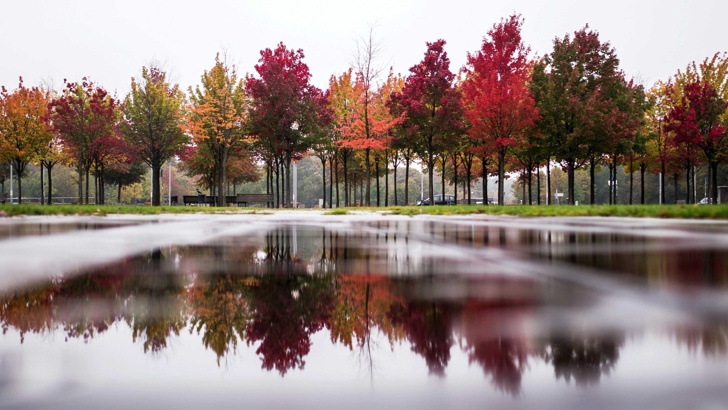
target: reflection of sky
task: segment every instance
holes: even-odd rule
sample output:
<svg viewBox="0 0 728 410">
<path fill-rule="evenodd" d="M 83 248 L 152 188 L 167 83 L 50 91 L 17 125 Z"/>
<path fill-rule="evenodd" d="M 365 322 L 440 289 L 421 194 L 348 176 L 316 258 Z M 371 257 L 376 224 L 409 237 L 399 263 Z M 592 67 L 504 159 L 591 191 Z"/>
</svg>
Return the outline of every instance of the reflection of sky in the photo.
<svg viewBox="0 0 728 410">
<path fill-rule="evenodd" d="M 707 390 L 706 400 L 721 400 L 717 390 L 728 376 L 726 357 L 707 359 L 656 331 L 629 337 L 620 352 L 620 359 L 611 373 L 602 376 L 598 386 L 577 386 L 573 381 L 555 380 L 553 368 L 541 359 L 531 357 L 523 377 L 521 392 L 515 399 L 495 389 L 478 364 L 469 364 L 467 355 L 455 345 L 444 378 L 430 376 L 422 358 L 411 352 L 407 343 L 396 343 L 393 347 L 377 331 L 372 336 L 372 374 L 368 361 L 356 347 L 353 351 L 340 344 L 332 345 L 326 329 L 312 336 L 313 344 L 304 370 L 291 370 L 284 376 L 261 369 L 260 360 L 255 353 L 256 346 L 239 345 L 236 354 L 227 356 L 218 367 L 214 352 L 205 349 L 196 334 L 184 331 L 170 341 L 169 347 L 158 354 L 144 354 L 140 343 L 132 343 L 131 329 L 120 323 L 109 330 L 86 343 L 79 339 L 62 340 L 62 331 L 44 335 L 27 335 L 22 346 L 18 344 L 19 336 L 13 329 L 0 338 L 3 382 L 10 383 L 0 390 L 0 405 L 37 403 L 53 397 L 60 403 L 87 396 L 88 404 L 105 403 L 105 398 L 132 393 L 131 403 L 161 400 L 164 408 L 199 400 L 201 395 L 212 403 L 265 403 L 280 405 L 290 400 L 305 407 L 323 403 L 335 404 L 338 397 L 344 396 L 360 400 L 352 403 L 354 408 L 376 403 L 390 407 L 399 400 L 417 400 L 423 408 L 440 408 L 449 403 L 458 403 L 458 408 L 478 407 L 486 403 L 509 403 L 531 407 L 550 403 L 570 406 L 585 400 L 591 403 L 615 404 L 642 403 L 647 405 L 687 399 L 678 393 L 698 389 Z"/>
</svg>

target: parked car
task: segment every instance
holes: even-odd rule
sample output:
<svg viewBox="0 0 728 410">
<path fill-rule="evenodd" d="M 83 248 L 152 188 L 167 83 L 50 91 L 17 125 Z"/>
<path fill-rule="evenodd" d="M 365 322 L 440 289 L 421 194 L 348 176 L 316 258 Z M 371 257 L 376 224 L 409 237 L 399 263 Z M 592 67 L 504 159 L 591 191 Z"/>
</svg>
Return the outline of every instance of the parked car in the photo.
<svg viewBox="0 0 728 410">
<path fill-rule="evenodd" d="M 712 204 L 713 202 L 713 198 L 704 197 L 704 198 L 699 201 L 700 206 L 701 205 Z"/>
<path fill-rule="evenodd" d="M 455 205 L 455 199 L 453 195 L 445 195 L 443 200 L 443 195 L 439 194 L 440 195 L 434 195 L 434 205 Z M 424 200 L 416 202 L 418 206 L 423 205 L 430 205 L 430 198 L 425 198 Z"/>
</svg>

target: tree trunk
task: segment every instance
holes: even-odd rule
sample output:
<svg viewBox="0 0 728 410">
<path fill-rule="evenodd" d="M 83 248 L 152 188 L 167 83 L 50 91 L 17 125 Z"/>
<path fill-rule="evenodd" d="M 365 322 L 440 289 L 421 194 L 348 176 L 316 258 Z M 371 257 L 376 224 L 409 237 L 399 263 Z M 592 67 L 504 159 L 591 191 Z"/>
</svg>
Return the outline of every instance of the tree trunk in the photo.
<svg viewBox="0 0 728 410">
<path fill-rule="evenodd" d="M 344 184 L 344 201 L 345 207 L 349 207 L 350 205 L 350 197 L 348 175 L 348 155 L 342 158 L 343 162 Z"/>
<path fill-rule="evenodd" d="M 394 206 L 398 206 L 397 195 L 397 166 L 394 166 L 393 173 L 393 202 Z"/>
<path fill-rule="evenodd" d="M 85 170 L 86 178 L 86 186 L 85 199 L 84 203 L 87 204 L 89 203 L 89 193 L 90 173 L 90 165 L 88 168 L 87 166 Z"/>
<path fill-rule="evenodd" d="M 442 170 L 441 171 L 441 190 L 443 203 L 445 200 L 446 191 L 445 187 L 446 179 L 445 175 L 446 171 L 446 156 L 444 153 L 441 157 Z"/>
<path fill-rule="evenodd" d="M 504 190 L 503 183 L 504 185 L 505 162 L 505 148 L 501 147 L 498 151 L 498 204 L 502 206 L 504 205 Z"/>
<path fill-rule="evenodd" d="M 338 162 L 338 157 L 335 157 L 335 164 L 334 171 L 335 169 L 336 189 L 336 208 L 340 207 L 340 184 Z"/>
<path fill-rule="evenodd" d="M 385 189 L 384 202 L 384 206 L 387 207 L 389 206 L 389 181 L 388 174 L 389 176 L 388 163 L 389 158 L 388 154 L 388 150 L 385 150 L 384 153 L 385 156 L 384 161 L 385 167 L 384 171 L 385 179 Z"/>
<path fill-rule="evenodd" d="M 41 205 L 45 204 L 44 185 L 44 169 L 43 164 L 41 161 L 40 168 L 40 203 Z"/>
<path fill-rule="evenodd" d="M 527 171 L 528 189 L 528 204 L 531 205 L 533 204 L 532 197 L 532 169 L 530 166 Z"/>
<path fill-rule="evenodd" d="M 47 173 L 47 178 L 48 182 L 47 184 L 48 188 L 47 192 L 47 202 L 49 205 L 52 204 L 52 169 L 54 165 L 53 165 L 49 162 L 50 163 L 46 163 Z"/>
<path fill-rule="evenodd" d="M 326 160 L 323 156 L 320 158 L 322 162 L 322 204 L 321 208 L 324 209 L 326 208 L 326 172 L 325 173 L 326 167 Z"/>
<path fill-rule="evenodd" d="M 536 194 L 537 201 L 537 205 L 540 206 L 541 204 L 541 196 L 540 192 L 541 188 L 540 169 L 540 164 L 537 164 L 536 168 L 537 184 L 537 196 Z"/>
<path fill-rule="evenodd" d="M 590 160 L 590 173 L 589 171 L 590 177 L 590 203 L 591 205 L 595 205 L 596 201 L 595 194 L 595 166 L 596 166 L 595 162 L 596 162 L 594 158 L 593 158 L 591 159 Z"/>
<path fill-rule="evenodd" d="M 567 165 L 568 187 L 568 203 L 571 205 L 575 205 L 575 165 L 573 161 L 567 161 Z"/>
<path fill-rule="evenodd" d="M 366 147 L 365 152 L 365 156 L 366 178 L 366 196 L 362 202 L 362 205 L 366 205 L 367 207 L 371 206 L 371 180 L 370 157 L 370 153 L 371 149 Z M 368 135 L 368 125 L 367 127 L 367 137 Z"/>
<path fill-rule="evenodd" d="M 78 182 L 78 202 L 79 204 L 83 204 L 83 189 L 84 171 L 82 166 L 79 161 L 79 164 L 77 164 Z"/>
<path fill-rule="evenodd" d="M 481 184 L 482 182 L 483 200 L 483 205 L 487 206 L 489 203 L 487 188 L 487 164 L 486 159 L 487 158 L 483 157 L 481 158 L 482 164 L 482 179 Z"/>
<path fill-rule="evenodd" d="M 663 159 L 661 162 L 661 166 L 660 185 L 661 189 L 660 196 L 661 196 L 660 201 L 661 205 L 666 203 L 665 198 L 665 192 L 666 188 L 665 183 L 666 175 L 665 177 L 666 171 L 666 165 L 664 161 Z"/>
<path fill-rule="evenodd" d="M 376 201 L 377 207 L 380 207 L 380 191 L 379 170 L 379 161 L 376 157 L 375 160 L 375 169 L 376 189 Z"/>
<path fill-rule="evenodd" d="M 161 191 L 160 182 L 161 160 L 159 157 L 152 158 L 152 206 L 160 206 Z"/>
<path fill-rule="evenodd" d="M 647 165 L 645 162 L 641 161 L 640 166 L 640 178 L 641 204 L 644 205 L 645 203 L 645 170 Z"/>
<path fill-rule="evenodd" d="M 117 204 L 121 204 L 121 196 L 122 184 L 120 183 L 118 183 L 117 190 Z"/>
<path fill-rule="evenodd" d="M 409 188 L 408 190 L 409 183 L 409 179 L 410 159 L 408 158 L 406 159 L 405 160 L 405 185 L 404 200 L 404 204 L 405 206 L 409 205 L 409 199 L 408 201 L 409 193 Z M 424 197 L 420 199 L 424 200 Z"/>
<path fill-rule="evenodd" d="M 718 161 L 712 161 L 709 165 L 710 173 L 709 180 L 710 178 L 710 195 L 713 204 L 718 204 L 718 192 L 717 183 Z"/>
<path fill-rule="evenodd" d="M 551 191 L 550 168 L 550 158 L 547 162 L 546 166 L 547 186 L 547 192 L 546 199 L 547 205 L 551 205 L 552 204 Z"/>
<path fill-rule="evenodd" d="M 429 196 L 430 204 L 434 206 L 434 168 L 435 162 L 432 154 L 430 151 L 428 158 L 428 164 L 427 162 L 428 170 L 428 174 Z"/>
</svg>

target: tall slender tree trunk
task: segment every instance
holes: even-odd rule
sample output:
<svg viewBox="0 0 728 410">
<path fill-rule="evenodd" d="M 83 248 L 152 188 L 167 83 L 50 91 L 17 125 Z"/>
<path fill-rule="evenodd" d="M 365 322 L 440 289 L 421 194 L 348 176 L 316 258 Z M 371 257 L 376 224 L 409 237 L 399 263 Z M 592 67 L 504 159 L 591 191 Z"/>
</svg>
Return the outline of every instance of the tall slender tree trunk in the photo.
<svg viewBox="0 0 728 410">
<path fill-rule="evenodd" d="M 541 204 L 541 187 L 540 168 L 540 164 L 537 164 L 536 168 L 537 184 L 537 192 L 536 196 L 537 200 L 537 205 L 540 206 Z"/>
<path fill-rule="evenodd" d="M 325 157 L 321 156 L 322 166 L 322 206 L 321 206 L 324 210 L 326 207 L 326 171 L 325 173 L 326 167 L 326 161 Z"/>
<path fill-rule="evenodd" d="M 427 162 L 428 170 L 429 197 L 430 204 L 434 206 L 434 168 L 435 162 L 432 154 L 430 151 L 428 158 L 428 164 Z"/>
<path fill-rule="evenodd" d="M 640 166 L 640 182 L 641 204 L 644 205 L 646 201 L 645 194 L 645 172 L 647 164 L 643 161 L 641 161 Z"/>
<path fill-rule="evenodd" d="M 482 165 L 482 179 L 481 184 L 482 182 L 483 200 L 483 205 L 489 205 L 489 201 L 487 187 L 488 189 L 487 176 L 487 162 L 485 157 L 481 157 Z"/>
<path fill-rule="evenodd" d="M 397 193 L 397 166 L 394 166 L 393 173 L 393 204 L 394 206 L 398 206 Z"/>
<path fill-rule="evenodd" d="M 504 205 L 504 190 L 503 183 L 504 185 L 505 162 L 505 148 L 501 147 L 498 151 L 498 204 L 502 206 Z"/>
<path fill-rule="evenodd" d="M 552 205 L 551 190 L 550 167 L 550 158 L 549 158 L 546 165 L 547 189 L 546 201 L 547 205 Z"/>
<path fill-rule="evenodd" d="M 528 204 L 531 205 L 533 204 L 532 197 L 532 170 L 530 166 L 527 171 L 528 189 Z"/>
<path fill-rule="evenodd" d="M 575 163 L 571 160 L 567 160 L 567 168 L 568 190 L 568 203 L 571 205 L 575 205 Z"/>
<path fill-rule="evenodd" d="M 157 157 L 152 159 L 152 206 L 160 206 L 161 191 L 160 184 L 161 159 Z"/>
<path fill-rule="evenodd" d="M 717 183 L 718 161 L 711 161 L 709 165 L 710 173 L 709 180 L 710 178 L 710 195 L 713 204 L 718 204 L 718 192 Z"/>
<path fill-rule="evenodd" d="M 42 163 L 41 161 L 40 170 L 40 203 L 41 205 L 45 204 L 44 185 L 44 168 Z"/>
<path fill-rule="evenodd" d="M 85 196 L 85 202 L 83 203 L 88 204 L 89 202 L 89 194 L 90 174 L 90 166 L 89 166 L 85 168 L 86 179 Z"/>
<path fill-rule="evenodd" d="M 47 198 L 47 204 L 52 204 L 52 169 L 54 165 L 52 165 L 49 161 L 47 164 L 46 162 L 47 174 L 47 184 L 48 188 L 47 193 L 48 191 Z"/>
<path fill-rule="evenodd" d="M 370 153 L 371 149 L 366 147 L 365 152 L 365 156 L 366 178 L 366 196 L 362 205 L 371 206 L 371 184 Z M 367 137 L 368 135 L 368 124 L 367 126 Z"/>
<path fill-rule="evenodd" d="M 388 169 L 389 159 L 388 150 L 385 150 L 384 153 L 385 157 L 384 158 L 385 169 L 384 167 L 385 185 L 384 206 L 387 207 L 389 206 L 389 167 Z"/>
<path fill-rule="evenodd" d="M 445 178 L 446 170 L 446 155 L 443 154 L 441 157 L 442 168 L 441 173 L 441 185 L 442 199 L 444 203 L 445 201 L 446 189 L 445 183 L 446 177 Z"/>
<path fill-rule="evenodd" d="M 660 186 L 661 187 L 660 194 L 661 197 L 660 200 L 661 205 L 666 203 L 665 198 L 665 192 L 666 188 L 665 183 L 666 175 L 665 177 L 666 171 L 666 165 L 664 160 L 661 160 L 661 165 Z"/>
<path fill-rule="evenodd" d="M 350 205 L 350 190 L 348 178 L 348 158 L 344 156 L 343 161 L 344 184 L 344 201 L 345 207 L 349 207 Z"/>
<path fill-rule="evenodd" d="M 379 161 L 376 157 L 375 160 L 375 169 L 376 189 L 376 201 L 377 207 L 380 207 L 380 190 L 379 165 Z"/>
<path fill-rule="evenodd" d="M 335 157 L 335 164 L 334 171 L 335 169 L 336 189 L 336 207 L 339 208 L 340 206 L 340 185 L 339 172 L 338 161 L 338 157 Z"/>
<path fill-rule="evenodd" d="M 408 158 L 406 159 L 405 160 L 405 183 L 404 202 L 404 206 L 409 205 L 409 188 L 408 190 L 409 182 L 409 181 L 410 159 Z M 424 200 L 424 198 L 421 199 Z"/>
<path fill-rule="evenodd" d="M 590 204 L 593 205 L 596 203 L 595 192 L 595 166 L 596 166 L 595 162 L 596 162 L 594 158 L 592 158 L 589 165 L 590 169 L 589 173 L 590 177 Z"/>
</svg>

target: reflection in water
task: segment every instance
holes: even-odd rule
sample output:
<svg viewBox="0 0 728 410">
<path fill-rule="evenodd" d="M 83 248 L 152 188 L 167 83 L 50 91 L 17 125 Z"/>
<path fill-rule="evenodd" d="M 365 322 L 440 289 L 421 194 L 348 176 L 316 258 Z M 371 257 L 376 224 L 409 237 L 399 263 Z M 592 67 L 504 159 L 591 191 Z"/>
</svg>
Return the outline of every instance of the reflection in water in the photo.
<svg viewBox="0 0 728 410">
<path fill-rule="evenodd" d="M 385 348 L 372 343 L 372 333 L 384 335 L 391 345 L 405 343 L 423 360 L 432 375 L 445 377 L 454 349 L 461 348 L 471 363 L 479 365 L 495 387 L 508 395 L 519 396 L 524 372 L 535 360 L 552 366 L 555 378 L 585 386 L 596 384 L 618 364 L 627 331 L 595 335 L 567 329 L 535 331 L 542 311 L 547 308 L 580 309 L 584 303 L 572 295 L 554 300 L 558 284 L 494 275 L 464 275 L 449 259 L 432 255 L 419 244 L 412 244 L 406 235 L 387 232 L 371 234 L 295 226 L 272 230 L 260 238 L 231 238 L 216 245 L 158 249 L 146 256 L 130 258 L 84 275 L 52 278 L 45 283 L 22 291 L 6 292 L 0 300 L 0 321 L 5 332 L 12 328 L 19 332 L 22 344 L 27 333 L 45 334 L 60 330 L 68 337 L 90 341 L 117 323 L 130 326 L 134 343 L 142 343 L 144 352 L 159 353 L 168 347 L 184 328 L 200 336 L 202 344 L 216 354 L 218 364 L 244 344 L 254 348 L 263 368 L 285 375 L 289 370 L 304 369 L 314 334 L 326 329 L 332 342 L 356 351 L 372 377 L 376 350 Z M 576 264 L 586 263 L 579 252 L 559 252 L 559 243 L 574 247 L 611 243 L 609 238 L 596 235 L 579 236 L 478 227 L 446 227 L 431 223 L 423 231 L 447 241 L 475 248 L 525 243 L 536 256 L 545 248 L 552 249 L 546 259 L 572 259 Z M 677 280 L 725 285 L 725 257 L 707 252 L 689 261 L 705 261 L 695 271 L 686 264 L 652 263 L 653 254 L 643 253 L 639 266 L 661 266 L 659 276 L 679 275 Z M 675 330 L 675 340 L 707 355 L 727 354 L 728 324 Z M 605 261 L 596 255 L 590 266 L 623 266 L 614 256 Z M 662 261 L 683 257 L 665 254 Z M 630 247 L 646 241 L 633 239 Z M 408 232 L 404 227 L 396 227 L 395 232 Z"/>
</svg>

